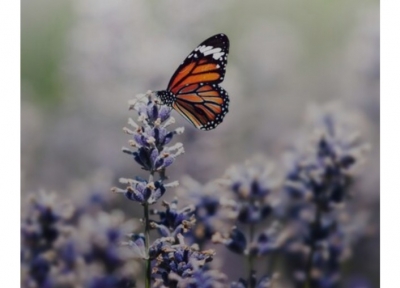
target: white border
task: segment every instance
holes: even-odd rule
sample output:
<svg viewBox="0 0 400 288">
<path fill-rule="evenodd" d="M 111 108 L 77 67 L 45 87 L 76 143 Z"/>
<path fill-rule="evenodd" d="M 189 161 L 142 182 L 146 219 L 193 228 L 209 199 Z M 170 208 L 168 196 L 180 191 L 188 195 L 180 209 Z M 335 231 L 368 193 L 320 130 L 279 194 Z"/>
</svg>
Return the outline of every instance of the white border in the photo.
<svg viewBox="0 0 400 288">
<path fill-rule="evenodd" d="M 0 114 L 1 120 L 1 144 L 2 158 L 0 162 L 1 204 L 0 208 L 1 234 L 1 244 L 0 271 L 2 271 L 1 287 L 20 287 L 20 271 L 20 184 L 20 1 L 2 1 L 0 5 L 0 92 L 1 110 Z"/>
<path fill-rule="evenodd" d="M 382 1 L 381 8 L 381 170 L 381 240 L 381 287 L 394 287 L 398 286 L 399 280 L 400 255 L 399 251 L 400 243 L 400 226 L 399 222 L 400 200 L 400 186 L 398 182 L 400 170 L 399 166 L 400 136 L 399 118 L 400 112 L 400 75 L 399 71 L 400 63 L 400 20 L 399 16 L 400 6 L 400 1 L 386 1 Z"/>
</svg>

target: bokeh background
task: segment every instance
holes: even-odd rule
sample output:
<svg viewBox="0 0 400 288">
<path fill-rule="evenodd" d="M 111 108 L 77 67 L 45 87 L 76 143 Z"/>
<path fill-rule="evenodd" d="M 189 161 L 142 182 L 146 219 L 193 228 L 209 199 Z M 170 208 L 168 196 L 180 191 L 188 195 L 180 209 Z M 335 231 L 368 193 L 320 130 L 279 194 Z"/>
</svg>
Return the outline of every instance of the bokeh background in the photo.
<svg viewBox="0 0 400 288">
<path fill-rule="evenodd" d="M 186 153 L 169 173 L 172 179 L 180 179 L 185 173 L 203 183 L 220 176 L 229 165 L 242 162 L 256 153 L 264 153 L 278 162 L 283 152 L 296 141 L 296 134 L 307 113 L 310 103 L 323 104 L 335 101 L 361 116 L 360 129 L 362 137 L 371 145 L 360 175 L 357 191 L 359 197 L 373 204 L 374 219 L 379 222 L 379 0 L 333 1 L 304 0 L 300 1 L 242 1 L 222 0 L 189 1 L 185 0 L 167 1 L 146 0 L 128 1 L 89 0 L 80 1 L 22 0 L 21 51 L 21 148 L 22 196 L 43 189 L 56 191 L 67 198 L 71 190 L 88 191 L 91 185 L 97 185 L 103 189 L 116 184 L 119 177 L 132 177 L 143 172 L 119 150 L 126 145 L 127 136 L 121 132 L 131 114 L 127 102 L 140 92 L 164 89 L 176 68 L 197 44 L 212 35 L 222 32 L 229 36 L 231 44 L 226 76 L 223 86 L 229 93 L 231 101 L 230 112 L 218 129 L 208 132 L 198 131 L 181 117 L 175 115 L 179 125 L 185 125 L 186 131 L 179 140 L 184 143 Z M 375 284 L 379 283 L 379 235 L 355 250 L 350 270 Z"/>
</svg>

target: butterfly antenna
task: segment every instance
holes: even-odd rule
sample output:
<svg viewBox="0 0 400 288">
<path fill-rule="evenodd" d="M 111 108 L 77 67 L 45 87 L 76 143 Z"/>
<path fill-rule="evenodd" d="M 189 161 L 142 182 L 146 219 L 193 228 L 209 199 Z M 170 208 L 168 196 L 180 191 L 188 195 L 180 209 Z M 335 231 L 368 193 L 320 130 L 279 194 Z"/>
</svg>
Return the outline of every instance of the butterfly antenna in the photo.
<svg viewBox="0 0 400 288">
<path fill-rule="evenodd" d="M 134 109 L 136 104 L 140 102 L 146 97 L 148 98 L 155 95 L 155 93 L 153 91 L 149 90 L 147 92 L 143 94 L 139 94 L 134 97 L 137 99 L 130 100 L 129 103 L 129 110 L 133 110 Z"/>
</svg>

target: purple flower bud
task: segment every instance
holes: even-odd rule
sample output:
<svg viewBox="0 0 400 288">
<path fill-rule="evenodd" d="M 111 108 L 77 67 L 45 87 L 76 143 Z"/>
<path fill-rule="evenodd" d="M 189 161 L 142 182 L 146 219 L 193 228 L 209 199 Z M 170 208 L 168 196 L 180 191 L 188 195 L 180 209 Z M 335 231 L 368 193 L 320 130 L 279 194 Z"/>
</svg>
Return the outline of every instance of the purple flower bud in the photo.
<svg viewBox="0 0 400 288">
<path fill-rule="evenodd" d="M 150 157 L 151 159 L 151 163 L 156 163 L 153 167 L 157 169 L 157 165 L 156 160 L 158 158 L 159 154 L 159 152 L 157 148 L 153 148 L 155 149 L 152 149 Z"/>
<path fill-rule="evenodd" d="M 237 228 L 235 228 L 237 227 L 233 228 L 230 234 L 229 238 L 225 244 L 230 251 L 240 254 L 242 254 L 245 252 L 247 245 L 247 241 L 244 233 Z"/>
<path fill-rule="evenodd" d="M 164 105 L 163 107 L 162 105 L 159 111 L 159 117 L 161 118 L 161 122 L 163 122 L 167 120 L 170 116 L 171 110 L 172 109 L 168 107 Z"/>
<path fill-rule="evenodd" d="M 133 136 L 134 139 L 136 143 L 142 146 L 148 146 L 148 143 L 147 143 L 145 135 L 137 133 L 136 132 Z"/>
</svg>

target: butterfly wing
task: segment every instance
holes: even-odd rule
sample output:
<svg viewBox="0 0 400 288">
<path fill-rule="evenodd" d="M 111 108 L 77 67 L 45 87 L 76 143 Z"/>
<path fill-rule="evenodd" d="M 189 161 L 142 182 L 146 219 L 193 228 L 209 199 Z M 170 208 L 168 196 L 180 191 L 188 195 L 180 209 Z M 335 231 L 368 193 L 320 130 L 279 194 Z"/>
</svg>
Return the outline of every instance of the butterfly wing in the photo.
<svg viewBox="0 0 400 288">
<path fill-rule="evenodd" d="M 214 129 L 222 120 L 228 110 L 229 99 L 225 90 L 221 88 L 218 84 L 223 81 L 225 74 L 229 49 L 229 40 L 225 34 L 218 34 L 209 38 L 200 44 L 197 48 L 193 50 L 179 67 L 170 80 L 167 90 L 173 93 L 176 97 L 172 107 L 181 114 L 198 128 L 204 130 Z"/>
<path fill-rule="evenodd" d="M 206 84 L 192 84 L 180 90 L 180 91 L 177 95 L 172 107 L 193 124 L 197 128 L 203 130 L 209 130 L 213 129 L 220 124 L 228 111 L 229 103 L 229 99 L 225 90 L 217 84 Z"/>
<path fill-rule="evenodd" d="M 189 84 L 201 83 L 216 84 L 222 82 L 224 78 L 229 50 L 229 40 L 225 34 L 218 34 L 209 38 L 200 44 L 197 48 L 192 51 L 178 68 L 172 77 L 168 85 L 168 90 L 176 95 L 183 87 Z"/>
</svg>

